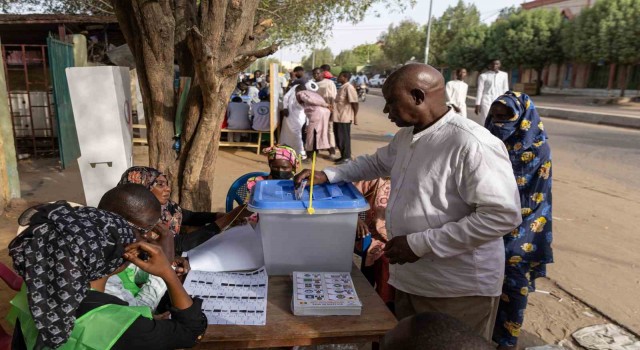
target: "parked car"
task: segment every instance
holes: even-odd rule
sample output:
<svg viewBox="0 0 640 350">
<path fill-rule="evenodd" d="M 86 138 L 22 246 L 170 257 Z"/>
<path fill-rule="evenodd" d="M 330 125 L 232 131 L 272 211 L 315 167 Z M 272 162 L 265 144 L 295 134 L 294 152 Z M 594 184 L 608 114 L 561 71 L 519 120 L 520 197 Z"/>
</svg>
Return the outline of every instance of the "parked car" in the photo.
<svg viewBox="0 0 640 350">
<path fill-rule="evenodd" d="M 376 74 L 370 79 L 369 80 L 370 85 L 373 87 L 382 87 L 386 79 L 386 76 L 380 74 Z"/>
</svg>

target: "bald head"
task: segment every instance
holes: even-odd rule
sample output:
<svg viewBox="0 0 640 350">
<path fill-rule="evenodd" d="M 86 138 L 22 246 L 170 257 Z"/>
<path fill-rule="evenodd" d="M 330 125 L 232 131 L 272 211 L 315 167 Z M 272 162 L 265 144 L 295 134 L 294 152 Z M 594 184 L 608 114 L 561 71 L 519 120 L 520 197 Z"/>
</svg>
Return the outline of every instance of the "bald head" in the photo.
<svg viewBox="0 0 640 350">
<path fill-rule="evenodd" d="M 98 208 L 115 213 L 138 226 L 147 227 L 155 225 L 160 218 L 161 212 L 161 205 L 152 192 L 142 185 L 136 184 L 124 184 L 116 187 L 106 192 L 101 199 Z"/>
<path fill-rule="evenodd" d="M 418 132 L 423 130 L 445 115 L 448 110 L 446 103 L 446 96 L 444 79 L 438 70 L 428 65 L 415 63 L 406 65 L 397 70 L 386 79 L 382 91 L 386 101 L 384 112 L 389 114 L 389 119 L 400 127 L 414 127 L 414 132 Z"/>
<path fill-rule="evenodd" d="M 385 81 L 383 89 L 392 87 L 396 88 L 401 87 L 412 89 L 417 87 L 429 93 L 440 91 L 444 94 L 445 83 L 442 74 L 432 66 L 424 64 L 414 63 L 412 64 L 408 64 L 395 71 Z"/>
</svg>

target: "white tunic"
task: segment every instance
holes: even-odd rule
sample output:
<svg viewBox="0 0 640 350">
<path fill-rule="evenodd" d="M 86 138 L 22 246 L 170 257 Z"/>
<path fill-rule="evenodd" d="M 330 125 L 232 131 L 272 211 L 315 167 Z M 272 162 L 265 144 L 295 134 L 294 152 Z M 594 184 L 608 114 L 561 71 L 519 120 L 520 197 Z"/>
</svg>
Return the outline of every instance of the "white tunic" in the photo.
<svg viewBox="0 0 640 350">
<path fill-rule="evenodd" d="M 478 79 L 477 96 L 476 104 L 480 106 L 481 125 L 484 125 L 484 122 L 488 114 L 491 104 L 500 96 L 509 90 L 508 78 L 508 74 L 502 71 L 496 72 L 492 71 L 488 71 L 481 74 Z"/>
<path fill-rule="evenodd" d="M 279 141 L 279 144 L 288 146 L 294 149 L 298 155 L 302 156 L 306 154 L 304 150 L 304 144 L 302 138 L 302 129 L 306 121 L 306 115 L 303 106 L 298 103 L 296 97 L 296 85 L 291 88 L 284 97 L 283 102 L 284 109 L 288 109 L 288 117 L 284 117 L 283 119 Z"/>
<path fill-rule="evenodd" d="M 520 225 L 521 219 L 519 195 L 508 154 L 503 142 L 489 133 L 487 129 L 451 111 L 427 129 L 414 135 L 413 128 L 402 128 L 388 145 L 377 150 L 375 154 L 362 156 L 345 165 L 324 169 L 330 182 L 370 180 L 391 175 L 391 192 L 386 211 L 386 224 L 389 237 L 406 235 L 409 245 L 415 254 L 421 257 L 417 262 L 390 266 L 390 284 L 407 293 L 428 297 L 499 296 L 502 290 L 505 253 L 502 237 Z"/>
<path fill-rule="evenodd" d="M 462 116 L 467 117 L 467 113 L 466 100 L 467 96 L 468 86 L 464 81 L 458 80 L 451 80 L 446 85 L 446 91 L 449 104 L 458 107 Z"/>
</svg>

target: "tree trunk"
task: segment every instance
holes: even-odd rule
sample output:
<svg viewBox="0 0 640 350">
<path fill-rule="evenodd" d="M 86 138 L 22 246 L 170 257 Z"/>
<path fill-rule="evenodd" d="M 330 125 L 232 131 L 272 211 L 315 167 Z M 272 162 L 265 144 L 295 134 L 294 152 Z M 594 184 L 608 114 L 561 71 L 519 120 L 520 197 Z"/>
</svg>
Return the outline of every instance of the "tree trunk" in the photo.
<svg viewBox="0 0 640 350">
<path fill-rule="evenodd" d="M 198 211 L 210 211 L 212 207 L 214 173 L 218 152 L 221 125 L 229 98 L 235 86 L 237 74 L 247 67 L 258 58 L 267 56 L 277 50 L 278 43 L 258 50 L 257 45 L 266 38 L 266 30 L 272 25 L 270 20 L 258 22 L 255 17 L 260 0 L 171 0 L 150 2 L 142 0 L 113 0 L 119 23 L 136 59 L 136 66 L 140 72 L 141 87 L 149 131 L 149 149 L 150 165 L 166 173 L 172 184 L 172 198 L 188 209 Z M 181 138 L 181 149 L 178 155 L 172 150 L 174 130 L 175 108 L 173 85 L 174 73 L 174 56 L 178 59 L 181 75 L 192 74 L 192 86 L 189 95 Z"/>
<path fill-rule="evenodd" d="M 536 69 L 537 75 L 536 88 L 535 93 L 536 95 L 540 95 L 541 93 L 542 81 L 543 69 L 545 68 L 541 67 Z"/>
<path fill-rule="evenodd" d="M 622 79 L 620 89 L 621 89 L 620 96 L 621 97 L 625 97 L 626 87 L 627 83 L 627 79 L 630 69 L 631 66 L 629 65 L 625 65 L 624 67 L 623 65 L 623 70 L 624 74 L 622 74 Z"/>
<path fill-rule="evenodd" d="M 175 22 L 169 0 L 152 2 L 124 0 L 113 0 L 114 9 L 121 29 L 130 48 L 135 58 L 148 132 L 149 152 L 149 165 L 164 172 L 175 160 L 176 156 L 172 149 L 174 130 L 173 122 L 175 113 L 173 84 L 174 74 L 174 32 Z"/>
</svg>

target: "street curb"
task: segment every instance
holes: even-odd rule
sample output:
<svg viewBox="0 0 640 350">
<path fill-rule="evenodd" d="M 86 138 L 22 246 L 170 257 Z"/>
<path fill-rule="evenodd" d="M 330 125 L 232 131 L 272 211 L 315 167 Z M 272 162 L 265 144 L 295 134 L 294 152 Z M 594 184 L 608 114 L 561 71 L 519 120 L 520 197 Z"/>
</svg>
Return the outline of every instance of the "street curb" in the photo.
<svg viewBox="0 0 640 350">
<path fill-rule="evenodd" d="M 592 113 L 588 112 L 540 106 L 536 106 L 539 115 L 542 117 L 585 123 L 618 127 L 636 129 L 640 129 L 640 118 L 628 117 L 629 116 L 598 113 Z M 475 98 L 467 97 L 467 105 L 471 106 L 475 105 Z"/>
<path fill-rule="evenodd" d="M 555 108 L 538 106 L 536 109 L 541 117 L 571 121 L 585 123 L 618 127 L 636 129 L 640 129 L 640 118 L 629 117 L 621 115 L 617 115 L 597 113 L 593 113 Z M 381 89 L 369 88 L 369 94 L 377 96 L 382 96 Z M 467 105 L 471 106 L 475 105 L 475 98 L 467 97 Z"/>
</svg>

